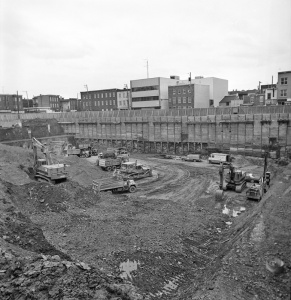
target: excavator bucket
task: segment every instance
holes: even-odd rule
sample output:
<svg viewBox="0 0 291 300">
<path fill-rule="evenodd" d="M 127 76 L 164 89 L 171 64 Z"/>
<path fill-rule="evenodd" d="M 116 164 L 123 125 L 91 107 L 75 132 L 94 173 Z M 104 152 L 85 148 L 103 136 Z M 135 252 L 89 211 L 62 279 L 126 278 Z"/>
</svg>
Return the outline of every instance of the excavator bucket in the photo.
<svg viewBox="0 0 291 300">
<path fill-rule="evenodd" d="M 224 192 L 223 190 L 217 190 L 215 194 L 215 200 L 218 201 L 222 201 L 223 200 Z"/>
</svg>

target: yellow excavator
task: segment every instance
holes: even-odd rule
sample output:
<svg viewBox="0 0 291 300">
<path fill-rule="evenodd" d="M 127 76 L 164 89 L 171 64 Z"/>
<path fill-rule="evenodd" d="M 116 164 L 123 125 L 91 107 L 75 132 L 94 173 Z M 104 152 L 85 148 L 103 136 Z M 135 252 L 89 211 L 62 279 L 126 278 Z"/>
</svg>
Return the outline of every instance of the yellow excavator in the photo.
<svg viewBox="0 0 291 300">
<path fill-rule="evenodd" d="M 43 145 L 40 141 L 33 137 L 32 142 L 34 157 L 34 164 L 32 169 L 34 176 L 37 180 L 42 180 L 47 181 L 54 184 L 60 181 L 63 181 L 67 179 L 67 175 L 68 173 L 66 164 L 62 164 L 58 163 L 57 164 L 53 164 L 50 151 L 49 151 L 47 146 Z M 39 158 L 37 150 L 38 148 L 43 154 L 45 158 Z"/>
<path fill-rule="evenodd" d="M 223 194 L 224 191 L 228 190 L 232 190 L 238 193 L 242 192 L 246 186 L 246 172 L 243 171 L 239 169 L 237 169 L 230 163 L 229 165 L 225 165 L 221 162 L 219 169 L 220 182 L 219 185 L 219 190 L 217 190 L 215 196 L 217 200 L 222 200 Z M 228 173 L 224 174 L 224 172 L 226 169 Z"/>
</svg>

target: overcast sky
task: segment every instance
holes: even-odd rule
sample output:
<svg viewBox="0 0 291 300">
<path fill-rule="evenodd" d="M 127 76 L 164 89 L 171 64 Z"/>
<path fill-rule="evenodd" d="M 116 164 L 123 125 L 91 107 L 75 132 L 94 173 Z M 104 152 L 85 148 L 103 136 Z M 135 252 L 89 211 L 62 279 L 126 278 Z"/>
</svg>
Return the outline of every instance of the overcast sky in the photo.
<svg viewBox="0 0 291 300">
<path fill-rule="evenodd" d="M 126 0 L 0 0 L 0 93 L 19 93 L 26 97 L 27 90 L 29 98 L 41 94 L 56 94 L 65 97 L 76 97 L 81 91 L 85 91 L 84 84 L 88 85 L 89 90 L 113 88 L 122 88 L 132 80 L 147 77 L 146 58 L 149 64 L 149 77 L 166 77 L 177 75 L 186 80 L 190 71 L 192 76 L 217 77 L 229 80 L 229 90 L 238 89 L 252 89 L 257 87 L 260 81 L 264 84 L 271 83 L 272 75 L 276 84 L 278 71 L 291 71 L 291 0 Z"/>
</svg>

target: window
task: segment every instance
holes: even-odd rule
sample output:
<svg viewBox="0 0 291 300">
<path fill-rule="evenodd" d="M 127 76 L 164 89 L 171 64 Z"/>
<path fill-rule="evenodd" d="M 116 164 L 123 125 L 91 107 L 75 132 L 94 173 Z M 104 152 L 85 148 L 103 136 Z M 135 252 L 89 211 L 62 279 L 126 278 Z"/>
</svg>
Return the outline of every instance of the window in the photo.
<svg viewBox="0 0 291 300">
<path fill-rule="evenodd" d="M 192 108 L 192 106 L 188 106 L 188 108 Z"/>
<path fill-rule="evenodd" d="M 271 99 L 271 93 L 267 93 L 267 99 Z"/>
<path fill-rule="evenodd" d="M 183 90 L 183 94 L 186 94 L 186 90 L 184 88 Z"/>
<path fill-rule="evenodd" d="M 173 97 L 173 104 L 176 104 L 176 97 Z"/>
<path fill-rule="evenodd" d="M 123 95 L 124 98 L 126 98 L 126 92 L 124 92 Z"/>
<path fill-rule="evenodd" d="M 178 103 L 181 103 L 181 97 L 178 97 Z"/>
<path fill-rule="evenodd" d="M 91 99 L 91 94 L 89 94 L 89 99 Z"/>
<path fill-rule="evenodd" d="M 181 94 L 181 90 L 178 90 L 178 94 Z"/>
<path fill-rule="evenodd" d="M 283 78 L 281 78 L 281 85 L 286 85 L 287 83 L 287 77 Z"/>
<path fill-rule="evenodd" d="M 132 92 L 146 91 L 153 90 L 157 90 L 160 88 L 157 86 L 145 86 L 143 87 L 134 87 L 132 88 Z"/>
<path fill-rule="evenodd" d="M 99 98 L 99 96 L 101 95 L 97 94 L 97 98 Z"/>
<path fill-rule="evenodd" d="M 109 94 L 109 97 L 111 97 L 111 91 Z"/>
<path fill-rule="evenodd" d="M 105 98 L 107 98 L 107 93 L 105 93 Z"/>
<path fill-rule="evenodd" d="M 98 107 L 100 104 L 100 102 L 98 100 L 97 103 Z"/>
<path fill-rule="evenodd" d="M 186 103 L 186 97 L 183 97 L 183 103 Z"/>
<path fill-rule="evenodd" d="M 102 107 L 104 104 L 103 103 L 103 99 L 101 102 Z"/>
<path fill-rule="evenodd" d="M 188 89 L 188 93 L 191 93 L 191 89 Z"/>
<path fill-rule="evenodd" d="M 127 106 L 127 103 L 126 102 L 128 101 L 124 100 L 123 101 L 123 105 L 126 106 Z"/>
<path fill-rule="evenodd" d="M 176 90 L 174 88 L 173 90 L 173 95 L 175 95 L 176 94 Z"/>
<path fill-rule="evenodd" d="M 106 99 L 105 103 L 106 107 L 108 105 L 108 101 Z"/>
<path fill-rule="evenodd" d="M 287 89 L 283 89 L 285 90 L 281 90 L 280 95 L 282 97 L 286 97 L 287 95 Z"/>
<path fill-rule="evenodd" d="M 115 92 L 112 92 L 112 96 L 115 97 Z"/>
<path fill-rule="evenodd" d="M 96 94 L 94 92 L 94 99 L 96 99 Z"/>
<path fill-rule="evenodd" d="M 112 100 L 109 100 L 109 104 L 112 105 Z"/>
<path fill-rule="evenodd" d="M 229 106 L 230 102 L 226 102 L 226 106 Z"/>
<path fill-rule="evenodd" d="M 120 99 L 119 103 L 119 106 L 122 106 L 122 101 Z"/>
<path fill-rule="evenodd" d="M 115 100 L 113 100 L 113 105 L 115 105 Z"/>
<path fill-rule="evenodd" d="M 97 105 L 95 100 L 95 107 Z"/>
<path fill-rule="evenodd" d="M 173 99 L 169 98 L 169 102 L 172 102 L 172 100 Z"/>
<path fill-rule="evenodd" d="M 101 98 L 103 98 L 103 93 L 101 93 Z"/>
<path fill-rule="evenodd" d="M 192 103 L 191 97 L 188 97 L 188 103 Z"/>
</svg>

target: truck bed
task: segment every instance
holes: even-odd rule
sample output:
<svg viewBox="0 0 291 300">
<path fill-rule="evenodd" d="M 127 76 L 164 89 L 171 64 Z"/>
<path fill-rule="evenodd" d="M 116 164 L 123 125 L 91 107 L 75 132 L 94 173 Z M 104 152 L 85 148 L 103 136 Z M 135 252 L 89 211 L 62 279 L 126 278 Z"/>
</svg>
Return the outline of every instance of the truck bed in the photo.
<svg viewBox="0 0 291 300">
<path fill-rule="evenodd" d="M 93 180 L 93 190 L 96 191 L 102 191 L 115 189 L 125 187 L 123 186 L 127 185 L 126 181 L 118 179 L 114 179 L 109 178 L 111 179 L 95 180 Z"/>
</svg>

